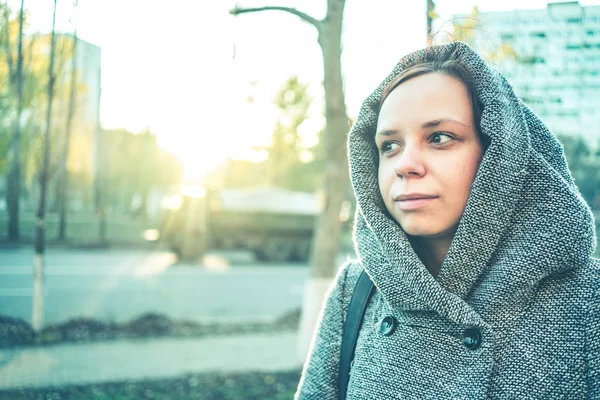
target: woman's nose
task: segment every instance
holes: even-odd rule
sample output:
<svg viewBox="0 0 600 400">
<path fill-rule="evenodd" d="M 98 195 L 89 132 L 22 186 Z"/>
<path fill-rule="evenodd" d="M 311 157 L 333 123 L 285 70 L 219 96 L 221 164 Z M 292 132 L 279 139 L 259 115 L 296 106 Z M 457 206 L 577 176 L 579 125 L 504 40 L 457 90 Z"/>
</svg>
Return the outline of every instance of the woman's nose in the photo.
<svg viewBox="0 0 600 400">
<path fill-rule="evenodd" d="M 405 178 L 412 176 L 417 177 L 423 176 L 425 173 L 421 152 L 417 149 L 406 146 L 401 153 L 397 155 L 397 159 L 394 164 L 394 171 L 398 177 Z"/>
</svg>

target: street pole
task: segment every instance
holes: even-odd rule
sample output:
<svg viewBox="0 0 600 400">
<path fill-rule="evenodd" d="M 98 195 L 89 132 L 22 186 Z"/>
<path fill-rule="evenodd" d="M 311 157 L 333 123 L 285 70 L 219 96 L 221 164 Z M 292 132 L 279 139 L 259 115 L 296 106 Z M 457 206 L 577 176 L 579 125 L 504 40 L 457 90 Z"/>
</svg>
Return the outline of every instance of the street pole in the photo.
<svg viewBox="0 0 600 400">
<path fill-rule="evenodd" d="M 40 193 L 39 204 L 36 221 L 35 257 L 34 268 L 34 285 L 32 319 L 32 326 L 35 331 L 40 331 L 43 323 L 43 314 L 44 272 L 43 274 L 45 243 L 45 212 L 50 150 L 50 135 L 51 127 L 52 107 L 54 92 L 54 80 L 55 36 L 56 6 L 57 0 L 54 0 L 53 18 L 52 27 L 51 39 L 50 60 L 48 72 L 48 99 L 44 140 L 43 160 L 42 171 L 40 179 Z"/>
</svg>

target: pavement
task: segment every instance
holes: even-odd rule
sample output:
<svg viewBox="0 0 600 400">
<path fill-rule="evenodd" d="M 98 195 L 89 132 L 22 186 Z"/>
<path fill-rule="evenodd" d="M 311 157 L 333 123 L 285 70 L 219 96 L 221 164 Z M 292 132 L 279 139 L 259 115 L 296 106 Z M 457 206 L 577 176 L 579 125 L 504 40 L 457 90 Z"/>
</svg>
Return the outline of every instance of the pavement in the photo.
<svg viewBox="0 0 600 400">
<path fill-rule="evenodd" d="M 207 255 L 202 266 L 173 264 L 172 256 L 169 252 L 123 249 L 103 250 L 51 249 L 47 253 L 45 279 L 45 324 L 64 321 L 76 317 L 90 317 L 104 321 L 123 322 L 149 311 L 165 315 L 176 321 L 217 322 L 270 321 L 301 306 L 304 286 L 310 270 L 304 264 L 261 265 L 244 254 L 227 253 Z M 281 371 L 301 368 L 302 363 L 297 354 L 297 332 L 280 332 L 191 338 L 162 338 L 66 344 L 0 349 L 0 390 L 57 386 L 178 377 L 190 373 Z M 0 314 L 30 320 L 32 285 L 31 270 L 32 251 L 28 248 L 0 248 Z M 348 256 L 340 254 L 338 266 Z"/>
<path fill-rule="evenodd" d="M 171 252 L 124 249 L 94 250 L 66 249 L 48 249 L 45 260 L 44 305 L 44 324 L 60 323 L 75 318 L 91 318 L 108 322 L 124 323 L 150 312 L 164 315 L 174 320 L 188 320 L 199 323 L 219 323 L 269 321 L 301 306 L 305 283 L 310 270 L 306 264 L 281 263 L 263 264 L 255 261 L 251 255 L 241 252 L 209 253 L 199 265 L 177 263 Z M 33 288 L 32 268 L 34 257 L 32 248 L 0 248 L 0 315 L 19 318 L 31 323 Z"/>
<path fill-rule="evenodd" d="M 297 332 L 292 332 L 233 335 L 228 336 L 178 339 L 166 338 L 143 340 L 124 340 L 92 343 L 66 344 L 47 346 L 0 349 L 0 390 L 86 384 L 119 381 L 165 378 L 175 377 L 191 373 L 269 371 L 278 371 L 300 368 L 302 364 L 297 355 Z"/>
</svg>

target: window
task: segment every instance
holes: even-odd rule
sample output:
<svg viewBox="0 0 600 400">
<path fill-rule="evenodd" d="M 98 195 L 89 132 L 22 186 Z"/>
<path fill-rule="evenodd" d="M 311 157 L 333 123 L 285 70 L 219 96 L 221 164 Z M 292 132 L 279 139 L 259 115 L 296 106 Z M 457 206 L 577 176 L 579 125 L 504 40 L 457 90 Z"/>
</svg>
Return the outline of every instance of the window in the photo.
<svg viewBox="0 0 600 400">
<path fill-rule="evenodd" d="M 534 56 L 525 56 L 520 59 L 522 64 L 530 65 L 537 64 L 546 64 L 546 59 L 542 57 Z"/>
<path fill-rule="evenodd" d="M 593 15 L 591 16 L 586 16 L 585 18 L 585 22 L 591 24 L 597 24 L 600 20 L 600 19 L 597 15 Z"/>
</svg>

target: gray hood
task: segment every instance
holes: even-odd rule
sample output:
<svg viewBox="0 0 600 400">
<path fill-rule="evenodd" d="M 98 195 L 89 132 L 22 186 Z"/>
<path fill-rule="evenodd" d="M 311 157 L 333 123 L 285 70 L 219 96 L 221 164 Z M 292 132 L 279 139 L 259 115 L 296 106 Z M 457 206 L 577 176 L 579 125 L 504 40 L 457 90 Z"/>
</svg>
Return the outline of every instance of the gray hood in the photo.
<svg viewBox="0 0 600 400">
<path fill-rule="evenodd" d="M 568 169 L 562 147 L 533 112 L 518 99 L 504 77 L 487 65 L 485 61 L 464 43 L 457 42 L 419 51 L 402 58 L 392 72 L 365 101 L 349 136 L 349 157 L 351 178 L 358 206 L 354 236 L 357 255 L 384 298 L 392 307 L 413 310 L 432 310 L 458 323 L 476 324 L 481 322 L 480 309 L 491 307 L 495 308 L 526 300 L 539 281 L 551 275 L 560 274 L 584 265 L 594 251 L 596 242 L 593 215 L 575 185 Z M 467 205 L 437 279 L 431 275 L 417 256 L 400 226 L 388 215 L 378 187 L 378 154 L 374 139 L 380 95 L 385 85 L 406 68 L 435 53 L 447 57 L 454 52 L 472 73 L 477 97 L 483 106 L 481 133 L 490 137 L 490 143 L 477 173 Z M 479 304 L 477 299 L 486 299 L 486 304 Z"/>
</svg>

